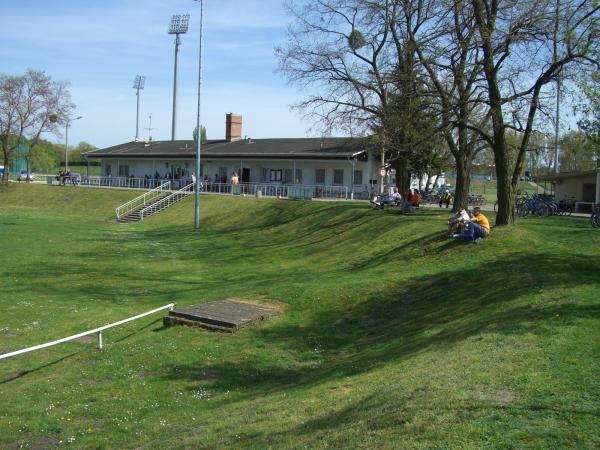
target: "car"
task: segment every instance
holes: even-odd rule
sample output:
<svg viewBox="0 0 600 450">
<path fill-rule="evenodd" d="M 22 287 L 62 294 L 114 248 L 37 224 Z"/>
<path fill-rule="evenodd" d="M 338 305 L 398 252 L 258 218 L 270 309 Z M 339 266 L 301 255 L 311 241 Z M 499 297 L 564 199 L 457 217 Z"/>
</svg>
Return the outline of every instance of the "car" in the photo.
<svg viewBox="0 0 600 450">
<path fill-rule="evenodd" d="M 17 178 L 17 181 L 34 181 L 34 173 L 32 172 L 28 174 L 26 170 L 21 170 Z"/>
</svg>

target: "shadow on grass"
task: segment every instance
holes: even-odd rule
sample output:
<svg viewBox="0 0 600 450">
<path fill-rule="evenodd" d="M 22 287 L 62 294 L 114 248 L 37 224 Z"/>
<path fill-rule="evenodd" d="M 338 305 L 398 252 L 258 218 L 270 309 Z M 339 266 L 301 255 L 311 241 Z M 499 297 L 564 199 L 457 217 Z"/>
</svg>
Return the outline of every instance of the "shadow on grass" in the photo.
<svg viewBox="0 0 600 450">
<path fill-rule="evenodd" d="M 258 348 L 277 349 L 282 354 L 291 355 L 290 361 L 273 361 L 268 354 L 263 360 L 241 361 L 234 356 L 217 363 L 204 363 L 170 366 L 164 376 L 169 379 L 198 380 L 197 374 L 206 371 L 221 374 L 212 384 L 213 388 L 226 390 L 235 387 L 250 396 L 276 392 L 287 389 L 303 388 L 367 371 L 392 361 L 402 361 L 428 349 L 446 349 L 466 339 L 488 333 L 515 335 L 527 333 L 552 333 L 550 322 L 557 313 L 563 324 L 581 317 L 599 317 L 600 305 L 587 304 L 567 299 L 543 303 L 533 297 L 523 301 L 523 297 L 543 289 L 547 292 L 555 288 L 568 289 L 584 284 L 597 284 L 600 261 L 571 255 L 568 271 L 563 258 L 552 255 L 527 256 L 515 254 L 495 263 L 471 269 L 451 270 L 432 276 L 418 277 L 384 291 L 376 291 L 362 302 L 335 309 L 320 309 L 297 325 L 280 321 L 264 327 L 247 331 Z"/>
<path fill-rule="evenodd" d="M 55 365 L 64 361 L 80 353 L 80 351 L 78 351 L 62 357 L 50 362 L 32 369 L 24 370 L 14 373 L 6 375 L 0 382 L 0 385 L 8 383 L 19 379 L 25 376 L 36 372 L 48 367 Z"/>
</svg>

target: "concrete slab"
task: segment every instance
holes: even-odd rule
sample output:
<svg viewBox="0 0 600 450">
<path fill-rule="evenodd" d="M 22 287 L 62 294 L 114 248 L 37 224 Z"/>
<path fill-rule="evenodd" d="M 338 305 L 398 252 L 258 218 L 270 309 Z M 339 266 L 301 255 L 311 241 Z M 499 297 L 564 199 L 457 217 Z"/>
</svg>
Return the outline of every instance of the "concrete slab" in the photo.
<svg viewBox="0 0 600 450">
<path fill-rule="evenodd" d="M 194 305 L 170 311 L 168 316 L 164 316 L 164 324 L 167 326 L 178 324 L 197 326 L 204 328 L 228 332 L 234 332 L 238 329 L 267 319 L 278 314 L 278 310 L 274 307 L 231 299 L 225 299 L 207 303 Z"/>
</svg>

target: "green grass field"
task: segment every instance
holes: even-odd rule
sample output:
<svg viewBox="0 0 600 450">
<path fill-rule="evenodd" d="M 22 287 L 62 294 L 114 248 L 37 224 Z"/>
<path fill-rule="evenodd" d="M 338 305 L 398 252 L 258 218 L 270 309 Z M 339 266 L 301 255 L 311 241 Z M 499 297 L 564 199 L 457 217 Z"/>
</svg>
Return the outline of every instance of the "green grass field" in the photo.
<svg viewBox="0 0 600 450">
<path fill-rule="evenodd" d="M 583 218 L 527 218 L 514 227 L 497 228 L 482 245 L 465 245 L 443 239 L 447 211 L 431 209 L 407 217 L 370 209 L 365 203 L 307 202 L 213 196 L 201 197 L 201 231 L 193 230 L 193 197 L 142 223 L 118 226 L 113 220 L 114 208 L 137 194 L 132 192 L 35 185 L 0 186 L 0 353 L 53 340 L 128 317 L 174 301 L 180 306 L 235 296 L 279 306 L 282 316 L 230 336 L 184 327 L 163 328 L 160 314 L 104 332 L 104 352 L 97 352 L 93 337 L 0 361 L 0 448 L 71 446 L 75 448 L 392 448 L 412 449 L 551 448 L 599 448 L 600 442 L 600 234 Z"/>
</svg>

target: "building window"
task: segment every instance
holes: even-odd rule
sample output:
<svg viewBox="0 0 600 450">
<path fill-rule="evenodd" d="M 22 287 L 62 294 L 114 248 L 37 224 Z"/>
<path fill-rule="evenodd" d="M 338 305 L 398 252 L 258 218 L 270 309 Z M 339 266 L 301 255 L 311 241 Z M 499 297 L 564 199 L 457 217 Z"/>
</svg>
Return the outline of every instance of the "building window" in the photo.
<svg viewBox="0 0 600 450">
<path fill-rule="evenodd" d="M 128 177 L 129 175 L 129 166 L 127 165 L 120 165 L 119 168 L 119 177 Z"/>
<path fill-rule="evenodd" d="M 315 169 L 315 184 L 325 184 L 325 169 Z"/>
<path fill-rule="evenodd" d="M 292 179 L 293 174 L 293 170 L 291 169 L 284 169 L 284 182 L 287 184 L 291 184 L 293 181 L 293 177 Z"/>
<path fill-rule="evenodd" d="M 355 170 L 354 173 L 354 185 L 362 185 L 363 183 L 363 171 L 361 170 Z"/>
<path fill-rule="evenodd" d="M 297 184 L 301 184 L 302 182 L 302 169 L 296 169 L 295 180 L 294 182 Z"/>
<path fill-rule="evenodd" d="M 271 169 L 270 172 L 270 181 L 273 182 L 278 182 L 282 181 L 282 170 L 280 169 Z"/>
<path fill-rule="evenodd" d="M 106 164 L 105 169 L 105 175 L 107 176 L 112 174 L 112 169 L 111 164 Z"/>
<path fill-rule="evenodd" d="M 344 183 L 344 173 L 343 169 L 336 169 L 334 170 L 333 179 L 333 184 L 336 185 L 343 185 Z"/>
</svg>

